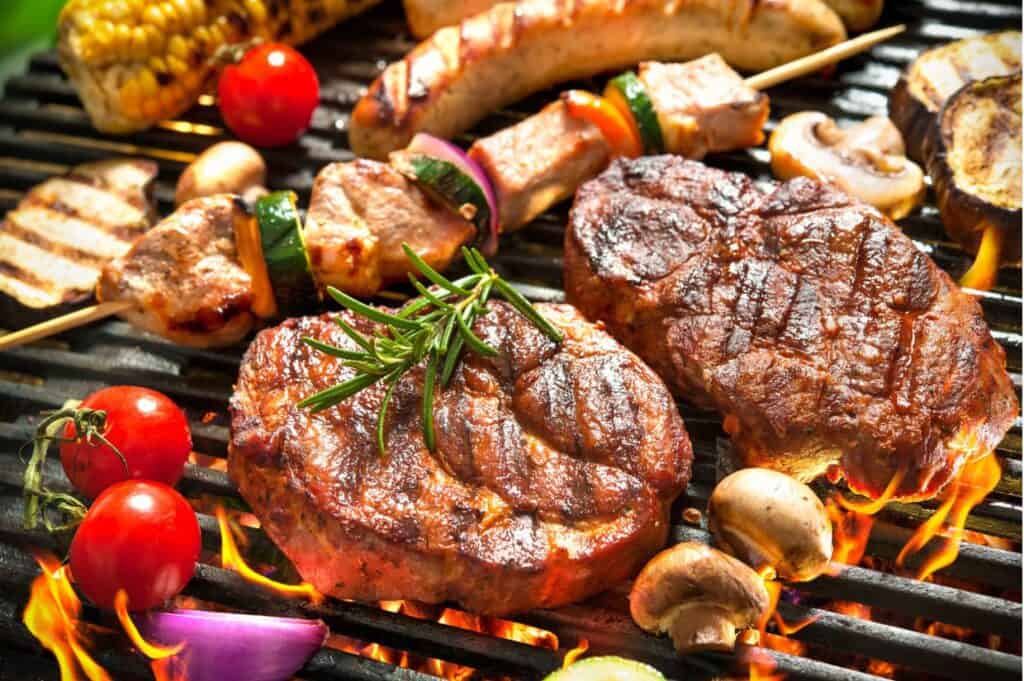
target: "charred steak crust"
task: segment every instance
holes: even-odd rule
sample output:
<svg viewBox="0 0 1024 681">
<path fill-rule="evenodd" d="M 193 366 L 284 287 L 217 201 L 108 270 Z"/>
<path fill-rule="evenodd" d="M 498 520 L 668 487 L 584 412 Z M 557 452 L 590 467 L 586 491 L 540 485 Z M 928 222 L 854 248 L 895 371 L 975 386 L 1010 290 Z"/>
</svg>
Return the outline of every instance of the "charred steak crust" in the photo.
<svg viewBox="0 0 1024 681">
<path fill-rule="evenodd" d="M 692 453 L 687 433 L 668 389 L 645 364 L 569 306 L 539 306 L 567 338 L 557 346 L 504 303 L 492 303 L 492 311 L 477 321 L 475 332 L 501 352 L 493 359 L 465 353 L 449 385 L 435 395 L 436 455 L 424 447 L 420 414 L 423 370 L 410 371 L 397 385 L 387 421 L 388 456 L 380 457 L 375 440 L 375 424 L 383 389 L 375 386 L 316 416 L 295 406 L 300 399 L 352 376 L 352 370 L 300 342 L 305 335 L 355 349 L 329 316 L 296 318 L 259 334 L 245 355 L 230 406 L 232 426 L 228 471 L 272 538 L 292 560 L 303 577 L 324 592 L 357 600 L 410 599 L 426 602 L 455 601 L 475 613 L 502 614 L 577 601 L 631 576 L 667 540 L 669 506 L 689 480 Z M 371 322 L 349 317 L 349 322 L 367 334 L 373 330 Z"/>
<path fill-rule="evenodd" d="M 900 470 L 906 471 L 896 495 L 908 499 L 932 497 L 970 459 L 993 450 L 1013 422 L 1019 408 L 1001 347 L 993 340 L 976 301 L 964 293 L 885 216 L 830 187 L 803 177 L 762 191 L 747 177 L 664 155 L 618 162 L 579 190 L 571 212 L 565 247 L 567 298 L 590 318 L 604 320 L 613 334 L 647 361 L 678 395 L 721 411 L 747 464 L 768 466 L 810 480 L 837 463 L 853 488 L 876 497 Z"/>
</svg>

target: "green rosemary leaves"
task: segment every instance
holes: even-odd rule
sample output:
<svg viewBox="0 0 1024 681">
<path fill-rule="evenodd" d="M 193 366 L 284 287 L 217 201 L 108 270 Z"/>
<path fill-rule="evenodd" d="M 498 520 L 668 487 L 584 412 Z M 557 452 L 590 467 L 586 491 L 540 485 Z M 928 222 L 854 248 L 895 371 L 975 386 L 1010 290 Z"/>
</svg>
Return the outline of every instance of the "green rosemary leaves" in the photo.
<svg viewBox="0 0 1024 681">
<path fill-rule="evenodd" d="M 415 268 L 431 286 L 427 286 L 410 272 L 410 281 L 420 295 L 393 314 L 365 304 L 332 287 L 327 288 L 329 295 L 349 311 L 382 325 L 371 337 L 366 337 L 338 316 L 336 322 L 359 349 L 348 350 L 307 337 L 304 342 L 319 351 L 338 358 L 357 372 L 353 378 L 308 397 L 298 404 L 315 412 L 329 408 L 379 381 L 387 386 L 377 419 L 376 434 L 378 446 L 382 455 L 386 454 L 385 425 L 388 408 L 395 386 L 406 372 L 425 361 L 426 369 L 423 388 L 422 415 L 425 442 L 430 451 L 435 449 L 433 414 L 434 386 L 439 382 L 442 387 L 448 384 L 462 349 L 485 355 L 497 355 L 497 350 L 478 337 L 472 330 L 475 320 L 486 311 L 487 302 L 492 295 L 500 296 L 556 343 L 562 340 L 562 333 L 550 324 L 525 298 L 491 268 L 476 248 L 463 248 L 462 253 L 472 273 L 453 282 L 444 277 L 403 243 L 403 250 Z"/>
</svg>

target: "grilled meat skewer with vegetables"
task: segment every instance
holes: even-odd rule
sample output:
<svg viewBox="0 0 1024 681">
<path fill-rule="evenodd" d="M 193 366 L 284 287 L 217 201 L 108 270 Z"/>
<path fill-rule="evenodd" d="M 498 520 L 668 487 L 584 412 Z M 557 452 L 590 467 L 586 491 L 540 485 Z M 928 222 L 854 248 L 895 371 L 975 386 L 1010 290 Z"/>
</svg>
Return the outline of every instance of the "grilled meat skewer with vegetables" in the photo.
<svg viewBox="0 0 1024 681">
<path fill-rule="evenodd" d="M 698 158 L 708 152 L 729 150 L 759 143 L 768 113 L 768 98 L 752 89 L 715 54 L 684 64 L 641 64 L 636 74 L 628 73 L 611 80 L 603 98 L 575 91 L 517 125 L 478 141 L 467 153 L 442 140 L 422 135 L 387 164 L 366 160 L 332 164 L 321 170 L 315 183 L 304 232 L 295 219 L 293 246 L 302 243 L 314 281 L 363 296 L 373 295 L 384 286 L 407 279 L 410 268 L 399 247 L 404 242 L 434 269 L 444 270 L 463 244 L 474 238 L 485 251 L 493 252 L 499 232 L 517 229 L 602 170 L 613 156 L 667 151 Z M 238 236 L 255 232 L 240 202 L 222 198 L 215 202 L 184 206 L 135 247 L 126 259 L 109 267 L 99 299 L 111 305 L 95 314 L 123 314 L 146 328 L 184 343 L 211 346 L 234 343 L 262 320 L 273 318 L 292 296 L 261 284 L 257 238 Z M 179 188 L 183 198 L 225 188 L 211 177 L 231 180 L 233 190 L 258 192 L 263 168 L 247 154 L 213 147 L 185 175 Z M 883 39 L 879 33 L 757 77 L 760 82 L 776 82 L 814 70 Z M 46 330 L 26 329 L 0 340 L 0 348 L 64 330 L 56 319 Z M 203 220 L 222 223 L 198 226 L 219 237 L 207 244 L 194 244 L 187 225 Z M 197 280 L 224 278 L 220 284 L 189 285 L 190 268 L 199 268 Z M 224 273 L 209 272 L 207 254 L 226 264 Z M 146 273 L 152 267 L 174 270 L 172 274 Z M 240 158 L 244 168 L 229 167 Z M 148 280 L 165 280 L 154 287 Z"/>
</svg>

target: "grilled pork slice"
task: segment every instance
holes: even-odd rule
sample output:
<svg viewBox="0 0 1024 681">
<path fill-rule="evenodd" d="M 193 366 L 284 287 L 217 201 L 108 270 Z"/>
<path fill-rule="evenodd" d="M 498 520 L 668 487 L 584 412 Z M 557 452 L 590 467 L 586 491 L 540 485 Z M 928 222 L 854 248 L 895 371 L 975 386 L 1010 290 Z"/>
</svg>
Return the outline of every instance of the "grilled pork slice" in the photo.
<svg viewBox="0 0 1024 681">
<path fill-rule="evenodd" d="M 959 40 L 927 51 L 916 58 L 902 75 L 890 94 L 889 114 L 903 134 L 907 145 L 907 156 L 921 164 L 926 164 L 928 154 L 925 148 L 939 111 L 947 99 L 969 82 L 997 76 L 1009 75 L 1021 69 L 1021 34 L 1018 30 Z"/>
<path fill-rule="evenodd" d="M 133 240 L 153 224 L 155 210 L 151 195 L 151 185 L 158 171 L 155 162 L 138 159 L 117 159 L 79 165 L 64 176 L 51 178 L 30 190 L 15 209 L 9 212 L 0 227 L 0 291 L 29 308 L 44 308 L 83 301 L 92 295 L 101 269 L 109 261 L 127 251 Z"/>
<path fill-rule="evenodd" d="M 235 237 L 240 222 L 252 219 L 241 200 L 233 195 L 223 194 L 188 201 L 135 242 L 127 253 L 111 262 L 104 268 L 97 287 L 97 298 L 101 301 L 128 301 L 135 305 L 122 314 L 128 321 L 180 344 L 198 347 L 213 347 L 229 345 L 239 341 L 253 328 L 256 318 L 252 311 L 252 280 L 239 261 Z"/>
<path fill-rule="evenodd" d="M 404 242 L 436 269 L 445 269 L 462 245 L 473 238 L 476 230 L 470 223 L 452 211 L 432 201 L 414 184 L 388 164 L 365 160 L 346 163 L 332 163 L 320 171 L 314 184 L 305 226 L 305 241 L 316 278 L 321 284 L 334 286 L 354 295 L 368 296 L 377 293 L 383 285 L 405 280 L 410 265 L 401 247 Z"/>
<path fill-rule="evenodd" d="M 481 165 L 493 183 L 499 207 L 501 231 L 508 232 L 523 226 L 552 205 L 571 196 L 578 186 L 604 169 L 610 158 L 610 148 L 598 128 L 589 122 L 569 115 L 563 102 L 557 101 L 519 123 L 475 142 L 468 154 Z"/>
<path fill-rule="evenodd" d="M 523 0 L 499 4 L 456 25 L 441 29 L 380 75 L 353 111 L 349 133 L 350 148 L 362 157 L 382 159 L 389 153 L 406 146 L 416 132 L 427 132 L 448 139 L 505 105 L 560 82 L 626 67 L 644 60 L 688 60 L 718 51 L 728 63 L 743 71 L 762 71 L 843 41 L 846 33 L 837 15 L 820 0 L 774 0 L 770 2 L 736 2 L 732 0 Z"/>
<path fill-rule="evenodd" d="M 769 101 L 767 96 L 747 86 L 739 75 L 717 54 L 711 54 L 685 63 L 669 63 L 647 62 L 639 65 L 638 77 L 652 101 L 668 152 L 699 160 L 708 153 L 746 148 L 761 144 L 764 138 L 763 127 L 769 116 Z"/>
<path fill-rule="evenodd" d="M 557 346 L 507 305 L 493 302 L 491 312 L 478 320 L 473 331 L 501 352 L 496 358 L 464 353 L 448 386 L 435 392 L 436 453 L 425 449 L 421 419 L 423 369 L 412 370 L 396 385 L 386 425 L 387 455 L 381 456 L 375 440 L 376 419 L 384 392 L 380 383 L 317 415 L 295 405 L 301 399 L 353 376 L 353 370 L 300 342 L 305 336 L 356 349 L 330 316 L 296 318 L 260 333 L 245 354 L 230 407 L 229 473 L 270 536 L 295 564 L 302 577 L 327 594 L 360 600 L 409 599 L 426 602 L 454 601 L 471 611 L 498 615 L 577 601 L 631 576 L 666 541 L 670 505 L 689 480 L 692 453 L 684 425 L 664 384 L 639 359 L 569 306 L 537 306 L 567 337 Z M 348 315 L 345 320 L 368 335 L 372 323 Z"/>
<path fill-rule="evenodd" d="M 963 292 L 886 217 L 829 186 L 801 177 L 762 192 L 749 178 L 669 156 L 620 161 L 578 191 L 565 237 L 567 298 L 591 318 L 605 321 L 612 333 L 646 360 L 680 396 L 720 411 L 746 464 L 771 467 L 809 481 L 836 464 L 853 489 L 876 498 L 897 475 L 896 498 L 931 498 L 970 460 L 994 449 L 1013 422 L 1019 408 L 1001 347 L 993 340 L 975 299 Z"/>
</svg>

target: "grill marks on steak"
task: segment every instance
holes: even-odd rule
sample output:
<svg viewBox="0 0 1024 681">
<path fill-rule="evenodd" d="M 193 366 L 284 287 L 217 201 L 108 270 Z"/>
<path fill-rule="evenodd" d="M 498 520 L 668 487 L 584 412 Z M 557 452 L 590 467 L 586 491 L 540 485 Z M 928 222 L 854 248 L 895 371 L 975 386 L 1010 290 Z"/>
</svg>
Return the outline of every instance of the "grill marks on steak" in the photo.
<svg viewBox="0 0 1024 681">
<path fill-rule="evenodd" d="M 232 402 L 231 474 L 272 538 L 294 562 L 302 576 L 323 591 L 358 600 L 411 599 L 428 602 L 457 601 L 472 611 L 500 614 L 576 601 L 630 576 L 666 541 L 669 506 L 688 481 L 692 454 L 683 423 L 665 386 L 640 360 L 568 306 L 541 306 L 542 312 L 567 335 L 563 344 L 555 345 L 507 305 L 492 302 L 492 311 L 477 322 L 475 332 L 501 351 L 497 358 L 465 353 L 448 387 L 435 395 L 436 454 L 424 448 L 420 415 L 423 370 L 412 370 L 396 387 L 387 422 L 387 457 L 378 455 L 374 431 L 383 388 L 374 385 L 332 409 L 315 415 L 294 406 L 300 399 L 352 376 L 352 370 L 301 343 L 303 335 L 355 348 L 328 316 L 293 319 L 259 334 L 245 356 Z M 347 320 L 366 334 L 374 328 L 363 319 Z"/>
<path fill-rule="evenodd" d="M 886 217 L 830 187 L 802 178 L 761 191 L 749 178 L 673 157 L 650 157 L 616 164 L 578 192 L 566 237 L 566 289 L 569 300 L 591 318 L 605 320 L 613 334 L 644 358 L 679 395 L 732 416 L 730 425 L 739 424 L 734 439 L 747 464 L 773 467 L 807 480 L 838 463 L 854 489 L 876 497 L 900 469 L 907 471 L 896 495 L 906 498 L 932 497 L 967 460 L 995 448 L 1019 410 L 1002 349 L 992 338 L 975 299 L 964 293 Z"/>
</svg>

